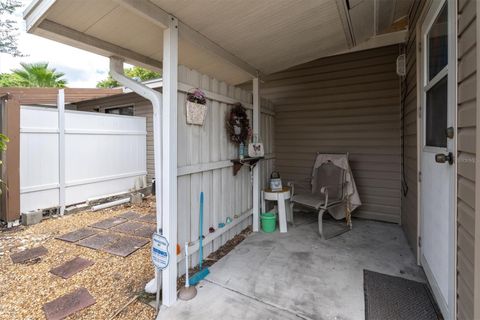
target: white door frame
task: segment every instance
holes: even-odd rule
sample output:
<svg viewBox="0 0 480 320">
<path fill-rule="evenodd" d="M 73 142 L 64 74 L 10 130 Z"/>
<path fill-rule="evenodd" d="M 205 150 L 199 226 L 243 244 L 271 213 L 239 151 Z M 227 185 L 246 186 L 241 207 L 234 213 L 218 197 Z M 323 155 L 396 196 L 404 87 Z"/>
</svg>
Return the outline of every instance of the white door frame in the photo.
<svg viewBox="0 0 480 320">
<path fill-rule="evenodd" d="M 447 319 L 455 319 L 457 306 L 456 291 L 456 272 L 457 256 L 456 252 L 457 240 L 457 137 L 457 30 L 456 22 L 457 20 L 457 6 L 456 1 L 448 0 L 431 0 L 425 7 L 423 17 L 417 25 L 416 35 L 417 33 L 416 42 L 417 48 L 422 48 L 417 55 L 417 85 L 417 100 L 419 104 L 419 119 L 417 127 L 417 149 L 418 169 L 419 173 L 422 167 L 421 165 L 423 148 L 433 149 L 430 147 L 424 147 L 425 136 L 424 119 L 423 113 L 425 102 L 424 88 L 425 82 L 424 75 L 426 75 L 427 67 L 425 63 L 424 64 L 427 51 L 423 29 L 429 29 L 446 1 L 448 4 L 448 30 L 449 34 L 448 45 L 448 98 L 450 116 L 453 122 L 454 133 L 454 137 L 452 141 L 453 145 L 450 150 L 454 156 L 454 163 L 451 168 L 449 181 L 451 189 L 451 194 L 449 214 L 449 232 L 450 234 L 448 255 L 449 267 L 449 287 L 447 300 L 448 306 L 442 305 L 438 300 L 441 311 Z M 421 177 L 418 186 L 418 225 L 417 232 L 421 237 L 422 209 Z M 420 241 L 417 242 L 418 262 L 424 266 L 426 265 L 422 258 L 421 245 Z M 435 296 L 439 296 L 439 288 L 434 284 L 430 284 Z M 437 148 L 432 148 L 438 150 L 438 152 L 445 152 L 445 149 Z M 424 25 L 426 21 L 430 22 L 428 26 Z M 424 269 L 427 274 L 431 271 Z"/>
</svg>

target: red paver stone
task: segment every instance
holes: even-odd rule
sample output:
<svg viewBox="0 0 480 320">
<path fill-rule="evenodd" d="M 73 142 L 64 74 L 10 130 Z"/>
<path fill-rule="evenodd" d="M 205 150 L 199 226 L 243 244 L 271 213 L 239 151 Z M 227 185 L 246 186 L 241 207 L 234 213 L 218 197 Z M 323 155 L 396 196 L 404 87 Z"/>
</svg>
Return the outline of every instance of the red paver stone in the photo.
<svg viewBox="0 0 480 320">
<path fill-rule="evenodd" d="M 149 239 L 126 236 L 122 236 L 119 240 L 109 245 L 104 247 L 102 250 L 108 253 L 120 256 L 125 257 L 129 255 L 139 249 L 146 244 L 149 243 Z"/>
<path fill-rule="evenodd" d="M 134 235 L 136 230 L 140 229 L 146 226 L 148 226 L 148 224 L 136 221 L 129 221 L 127 222 L 119 225 L 110 229 L 110 231 L 112 231 L 124 233 L 132 235 Z"/>
<path fill-rule="evenodd" d="M 85 269 L 94 264 L 94 261 L 93 261 L 79 257 L 77 257 L 57 267 L 50 270 L 51 273 L 60 277 L 67 279 L 71 277 L 77 273 Z"/>
<path fill-rule="evenodd" d="M 107 245 L 112 243 L 120 239 L 120 235 L 118 235 L 111 233 L 106 233 L 104 232 L 84 239 L 77 242 L 76 244 L 82 246 L 93 249 L 100 249 Z"/>
<path fill-rule="evenodd" d="M 156 226 L 151 224 L 146 225 L 146 226 L 136 230 L 135 231 L 134 235 L 137 236 L 147 238 L 152 238 L 152 234 L 156 231 Z"/>
<path fill-rule="evenodd" d="M 136 212 L 132 211 L 127 211 L 129 212 L 126 212 L 116 216 L 118 218 L 122 218 L 132 220 L 136 219 L 142 216 L 142 215 Z"/>
<path fill-rule="evenodd" d="M 90 306 L 96 303 L 95 299 L 91 295 L 86 288 L 80 288 L 70 293 L 56 299 L 43 305 L 43 309 L 47 320 L 58 320 L 63 319 L 74 313 Z"/>
<path fill-rule="evenodd" d="M 76 242 L 83 239 L 91 236 L 98 233 L 98 230 L 93 229 L 89 228 L 83 228 L 78 230 L 77 230 L 60 236 L 55 238 L 57 239 L 69 242 Z"/>
<path fill-rule="evenodd" d="M 43 246 L 38 246 L 40 247 L 36 247 L 29 249 L 24 250 L 20 252 L 15 253 L 10 256 L 13 263 L 24 263 L 28 261 L 39 257 L 44 255 L 48 253 L 48 250 Z"/>
<path fill-rule="evenodd" d="M 113 218 L 109 218 L 90 225 L 90 227 L 92 227 L 100 229 L 105 229 L 103 230 L 109 229 L 117 225 L 124 223 L 128 221 L 127 219 L 114 217 Z"/>
<path fill-rule="evenodd" d="M 141 217 L 133 219 L 135 220 L 149 223 L 156 224 L 156 215 L 152 214 L 148 214 L 144 215 L 141 215 Z"/>
</svg>

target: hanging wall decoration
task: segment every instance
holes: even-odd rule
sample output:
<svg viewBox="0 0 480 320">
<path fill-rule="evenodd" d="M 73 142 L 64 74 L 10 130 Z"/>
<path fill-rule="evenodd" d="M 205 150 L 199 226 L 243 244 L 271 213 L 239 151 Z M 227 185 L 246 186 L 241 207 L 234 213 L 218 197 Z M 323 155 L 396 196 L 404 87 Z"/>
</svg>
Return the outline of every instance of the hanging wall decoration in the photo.
<svg viewBox="0 0 480 320">
<path fill-rule="evenodd" d="M 198 125 L 202 126 L 206 117 L 207 109 L 206 102 L 207 102 L 205 94 L 200 89 L 196 88 L 187 93 L 186 110 L 187 115 L 186 118 L 188 124 Z"/>
<path fill-rule="evenodd" d="M 227 130 L 231 141 L 239 145 L 248 141 L 251 133 L 248 116 L 244 107 L 239 103 L 235 104 L 227 118 L 226 125 Z"/>
</svg>

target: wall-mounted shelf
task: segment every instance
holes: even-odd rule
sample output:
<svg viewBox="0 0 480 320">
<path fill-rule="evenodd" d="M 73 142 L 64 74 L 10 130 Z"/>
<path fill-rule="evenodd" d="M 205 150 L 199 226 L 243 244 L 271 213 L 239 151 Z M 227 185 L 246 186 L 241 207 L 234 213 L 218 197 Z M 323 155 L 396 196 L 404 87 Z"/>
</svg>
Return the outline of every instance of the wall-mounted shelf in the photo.
<svg viewBox="0 0 480 320">
<path fill-rule="evenodd" d="M 250 170 L 253 169 L 258 162 L 260 160 L 264 158 L 265 157 L 260 157 L 250 158 L 246 157 L 248 158 L 238 159 L 232 159 L 231 161 L 233 164 L 233 175 L 236 176 L 238 172 L 241 168 L 244 165 L 248 165 L 248 166 Z"/>
</svg>

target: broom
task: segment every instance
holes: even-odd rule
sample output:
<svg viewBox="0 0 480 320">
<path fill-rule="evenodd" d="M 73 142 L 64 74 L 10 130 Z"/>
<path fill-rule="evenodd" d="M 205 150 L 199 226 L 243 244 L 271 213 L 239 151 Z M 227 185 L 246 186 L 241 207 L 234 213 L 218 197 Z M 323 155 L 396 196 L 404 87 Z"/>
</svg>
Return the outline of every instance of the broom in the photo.
<svg viewBox="0 0 480 320">
<path fill-rule="evenodd" d="M 204 198 L 204 194 L 202 191 L 200 194 L 200 206 L 199 229 L 199 267 L 200 271 L 193 275 L 190 279 L 190 285 L 195 285 L 197 284 L 206 277 L 209 273 L 209 272 L 208 268 L 202 268 L 203 258 L 203 210 Z"/>
</svg>

